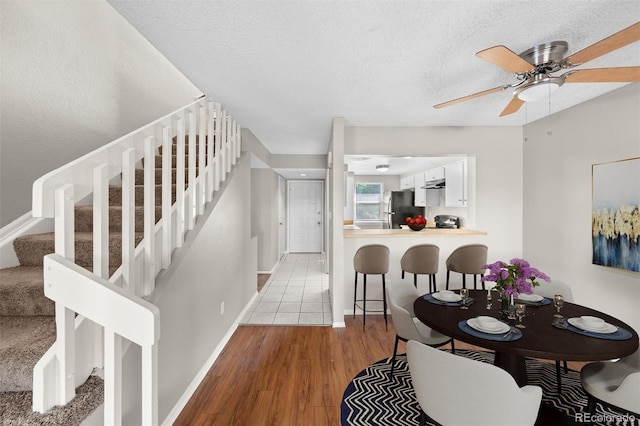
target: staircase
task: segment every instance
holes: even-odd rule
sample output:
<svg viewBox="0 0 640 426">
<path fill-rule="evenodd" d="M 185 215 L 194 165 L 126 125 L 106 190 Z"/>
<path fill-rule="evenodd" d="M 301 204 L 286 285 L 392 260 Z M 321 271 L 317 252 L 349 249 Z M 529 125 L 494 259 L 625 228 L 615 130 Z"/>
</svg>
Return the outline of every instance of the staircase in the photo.
<svg viewBox="0 0 640 426">
<path fill-rule="evenodd" d="M 150 349 L 148 361 L 157 365 L 154 349 L 159 331 L 119 331 L 117 317 L 130 311 L 132 315 L 154 315 L 156 324 L 158 313 L 142 299 L 153 292 L 155 277 L 160 270 L 169 266 L 173 250 L 180 247 L 185 233 L 189 231 L 240 154 L 239 129 L 220 105 L 203 98 L 39 179 L 34 186 L 34 216 L 54 217 L 55 232 L 25 234 L 14 239 L 13 244 L 18 264 L 0 270 L 0 392 L 33 391 L 33 408 L 40 412 L 69 401 L 73 396 L 75 387 L 87 378 L 89 369 L 105 367 L 105 423 L 116 422 L 121 414 L 121 391 L 118 387 L 118 364 L 127 348 L 122 346 L 121 336 Z M 143 399 L 150 405 L 143 408 L 143 423 L 157 423 L 157 385 L 152 366 L 149 377 L 143 378 L 143 392 L 150 391 Z M 114 299 L 111 317 L 91 313 L 106 289 Z M 79 291 L 97 291 L 77 302 L 74 297 Z M 92 346 L 91 350 L 77 348 L 83 345 Z M 92 183 L 87 185 L 86 176 L 91 176 Z M 79 331 L 91 323 L 89 331 Z M 120 154 L 114 163 L 113 152 Z"/>
</svg>

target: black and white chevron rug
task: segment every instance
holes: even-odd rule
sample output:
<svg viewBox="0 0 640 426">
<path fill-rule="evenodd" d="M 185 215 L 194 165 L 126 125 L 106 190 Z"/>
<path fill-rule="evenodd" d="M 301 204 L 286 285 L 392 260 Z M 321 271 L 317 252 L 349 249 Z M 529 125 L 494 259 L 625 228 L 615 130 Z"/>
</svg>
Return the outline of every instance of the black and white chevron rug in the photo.
<svg viewBox="0 0 640 426">
<path fill-rule="evenodd" d="M 389 358 L 378 361 L 359 373 L 349 384 L 344 392 L 341 407 L 341 426 L 399 426 L 419 424 L 419 408 L 412 385 L 406 355 L 401 355 L 396 358 L 396 364 L 393 381 L 389 375 L 391 366 Z M 570 370 L 562 375 L 562 393 L 558 396 L 556 388 L 555 365 L 531 359 L 527 359 L 527 370 L 529 382 L 543 388 L 543 403 L 547 409 L 543 409 L 537 424 L 543 425 L 574 424 L 585 424 L 579 420 L 586 413 L 587 397 L 581 386 L 578 372 Z M 638 425 L 639 419 L 635 418 L 631 422 L 627 421 L 630 417 L 598 405 L 596 418 L 601 420 L 591 424 L 604 425 Z M 455 354 L 484 362 L 493 363 L 493 353 L 458 349 Z"/>
</svg>

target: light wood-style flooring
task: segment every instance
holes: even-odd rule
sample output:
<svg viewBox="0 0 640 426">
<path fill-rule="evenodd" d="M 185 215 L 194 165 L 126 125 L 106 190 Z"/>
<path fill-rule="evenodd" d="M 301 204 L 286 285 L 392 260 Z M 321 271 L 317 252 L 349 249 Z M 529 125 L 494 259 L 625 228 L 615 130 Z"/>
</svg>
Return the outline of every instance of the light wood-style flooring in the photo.
<svg viewBox="0 0 640 426">
<path fill-rule="evenodd" d="M 391 317 L 386 331 L 382 315 L 367 315 L 366 329 L 363 329 L 361 316 L 345 318 L 347 328 L 292 326 L 242 326 L 238 328 L 175 423 L 176 426 L 220 425 L 275 425 L 279 426 L 310 425 L 325 426 L 340 425 L 340 405 L 344 390 L 355 375 L 374 362 L 392 355 L 395 336 Z M 474 348 L 456 340 L 456 348 Z M 402 342 L 398 353 L 405 353 L 406 347 Z M 581 365 L 569 363 L 570 368 L 579 369 Z"/>
</svg>

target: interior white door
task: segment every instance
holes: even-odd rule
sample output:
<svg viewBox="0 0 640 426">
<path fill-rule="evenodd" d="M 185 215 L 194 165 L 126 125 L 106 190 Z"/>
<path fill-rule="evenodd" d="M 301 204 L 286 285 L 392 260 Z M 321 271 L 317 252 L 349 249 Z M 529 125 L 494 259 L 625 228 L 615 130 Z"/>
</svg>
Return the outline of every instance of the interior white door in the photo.
<svg viewBox="0 0 640 426">
<path fill-rule="evenodd" d="M 322 252 L 323 246 L 323 181 L 288 181 L 288 204 L 289 252 L 308 253 L 317 253 Z"/>
<path fill-rule="evenodd" d="M 286 249 L 285 245 L 286 243 L 286 230 L 285 226 L 286 210 L 286 186 L 285 179 L 279 175 L 279 179 L 278 222 L 278 259 L 281 259 Z"/>
</svg>

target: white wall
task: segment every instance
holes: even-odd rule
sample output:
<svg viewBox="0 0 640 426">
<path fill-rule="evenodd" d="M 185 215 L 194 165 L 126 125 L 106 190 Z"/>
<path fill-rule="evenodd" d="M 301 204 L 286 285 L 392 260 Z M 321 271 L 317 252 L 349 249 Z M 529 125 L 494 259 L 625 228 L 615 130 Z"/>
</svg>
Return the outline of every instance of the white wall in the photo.
<svg viewBox="0 0 640 426">
<path fill-rule="evenodd" d="M 279 221 L 278 202 L 280 195 L 278 177 L 280 176 L 271 169 L 252 169 L 251 174 L 251 215 L 244 214 L 247 221 L 247 226 L 251 227 L 253 235 L 258 238 L 258 270 L 262 272 L 271 272 L 278 262 L 278 225 Z"/>
<path fill-rule="evenodd" d="M 0 121 L 0 228 L 31 210 L 31 185 L 38 177 L 192 101 L 202 93 L 190 82 L 104 0 L 84 1 L 0 1 L 0 16 L 2 63 Z"/>
<path fill-rule="evenodd" d="M 640 330 L 640 315 L 637 310 L 640 299 L 640 274 L 624 270 L 592 265 L 591 217 L 592 205 L 592 165 L 640 156 L 640 84 L 636 83 L 572 108 L 553 115 L 550 120 L 544 119 L 525 126 L 524 166 L 524 253 L 527 259 L 555 279 L 569 283 L 577 302 L 611 314 L 630 324 L 635 330 Z"/>
<path fill-rule="evenodd" d="M 224 191 L 214 199 L 215 207 L 198 220 L 195 231 L 188 233 L 184 247 L 175 252 L 171 268 L 158 277 L 155 290 L 150 301 L 160 308 L 161 332 L 159 343 L 159 420 L 164 419 L 180 398 L 238 318 L 240 314 L 256 292 L 256 278 L 255 259 L 255 253 L 248 253 L 254 245 L 244 215 L 250 210 L 251 198 L 251 175 L 248 155 L 244 155 L 227 179 Z M 140 371 L 139 350 L 134 345 L 125 355 L 123 387 L 125 394 L 123 400 L 124 424 L 139 424 L 140 414 Z M 219 314 L 221 302 L 225 303 L 224 315 Z"/>
</svg>

